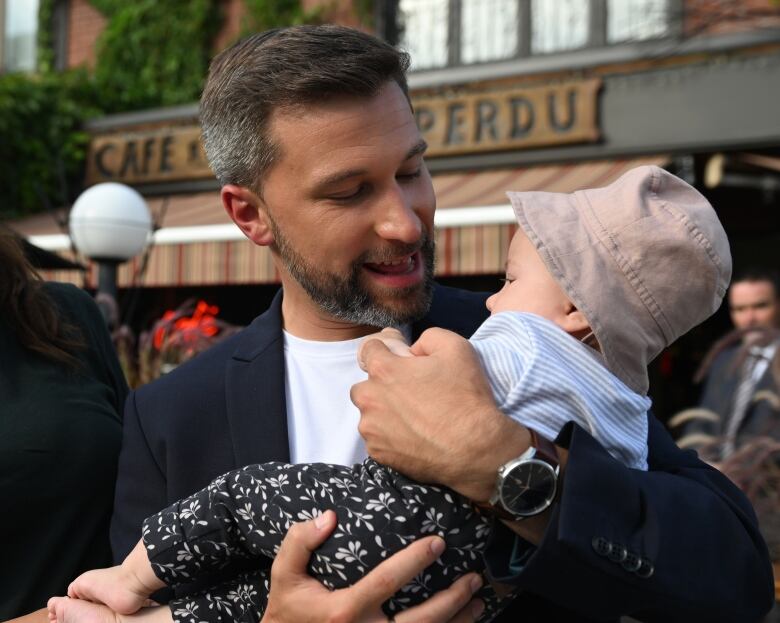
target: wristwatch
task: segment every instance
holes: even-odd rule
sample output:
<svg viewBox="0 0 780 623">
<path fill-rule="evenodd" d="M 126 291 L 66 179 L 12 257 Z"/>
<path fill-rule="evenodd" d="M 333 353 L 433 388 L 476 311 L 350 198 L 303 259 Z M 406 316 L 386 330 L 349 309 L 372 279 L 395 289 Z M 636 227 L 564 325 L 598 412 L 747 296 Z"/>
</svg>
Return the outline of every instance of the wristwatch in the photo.
<svg viewBox="0 0 780 623">
<path fill-rule="evenodd" d="M 540 514 L 551 505 L 556 495 L 559 471 L 559 462 L 554 444 L 529 428 L 531 439 L 531 445 L 523 454 L 500 467 L 498 471 L 495 490 L 488 504 L 478 505 L 480 511 L 497 516 L 502 519 L 519 520 Z"/>
</svg>

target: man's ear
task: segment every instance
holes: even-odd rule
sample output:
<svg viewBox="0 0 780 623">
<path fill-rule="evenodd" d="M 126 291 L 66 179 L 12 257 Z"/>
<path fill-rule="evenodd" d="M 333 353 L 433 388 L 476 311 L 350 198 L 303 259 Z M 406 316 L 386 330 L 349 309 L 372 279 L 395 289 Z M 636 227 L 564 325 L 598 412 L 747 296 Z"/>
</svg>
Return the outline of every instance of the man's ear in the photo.
<svg viewBox="0 0 780 623">
<path fill-rule="evenodd" d="M 562 320 L 561 327 L 569 334 L 579 339 L 591 331 L 589 323 L 582 312 L 577 309 L 574 305 L 570 303 L 566 313 Z"/>
<path fill-rule="evenodd" d="M 221 198 L 223 206 L 231 220 L 241 229 L 245 236 L 260 246 L 270 246 L 274 241 L 263 201 L 260 197 L 246 187 L 234 185 L 226 185 L 221 188 Z"/>
</svg>

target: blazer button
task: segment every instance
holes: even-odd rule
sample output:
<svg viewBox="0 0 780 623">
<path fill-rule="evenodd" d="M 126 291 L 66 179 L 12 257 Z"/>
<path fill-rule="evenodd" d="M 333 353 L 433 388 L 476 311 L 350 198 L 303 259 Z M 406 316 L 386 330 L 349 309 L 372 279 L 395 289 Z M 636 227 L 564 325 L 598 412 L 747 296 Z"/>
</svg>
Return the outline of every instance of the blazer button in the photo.
<svg viewBox="0 0 780 623">
<path fill-rule="evenodd" d="M 592 542 L 592 546 L 595 551 L 602 556 L 608 556 L 612 549 L 612 544 L 608 540 L 603 537 L 593 537 Z"/>
<path fill-rule="evenodd" d="M 621 563 L 628 557 L 628 552 L 626 548 L 620 545 L 613 544 L 610 552 L 607 557 L 612 561 L 616 563 Z"/>
<path fill-rule="evenodd" d="M 652 576 L 654 572 L 654 566 L 651 561 L 646 558 L 642 558 L 640 566 L 636 571 L 636 575 L 642 579 L 646 579 Z"/>
<path fill-rule="evenodd" d="M 634 552 L 627 552 L 627 556 L 622 562 L 621 564 L 624 569 L 629 572 L 636 572 L 640 567 L 642 563 L 642 559 Z"/>
</svg>

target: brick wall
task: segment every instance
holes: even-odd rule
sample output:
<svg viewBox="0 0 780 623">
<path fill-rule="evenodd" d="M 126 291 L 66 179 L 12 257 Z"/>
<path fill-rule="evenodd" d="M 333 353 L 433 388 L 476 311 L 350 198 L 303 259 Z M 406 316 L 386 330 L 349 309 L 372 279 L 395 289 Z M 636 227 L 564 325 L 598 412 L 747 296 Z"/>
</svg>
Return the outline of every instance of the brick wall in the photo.
<svg viewBox="0 0 780 623">
<path fill-rule="evenodd" d="M 686 36 L 694 36 L 706 34 L 719 34 L 735 32 L 743 32 L 763 28 L 775 28 L 780 27 L 780 7 L 769 0 L 686 0 L 684 4 L 685 17 L 684 30 Z"/>
<path fill-rule="evenodd" d="M 68 40 L 66 66 L 70 68 L 82 65 L 93 67 L 95 62 L 95 44 L 106 23 L 106 18 L 86 0 L 69 0 L 67 36 Z M 220 0 L 223 24 L 215 39 L 213 48 L 215 53 L 227 47 L 237 39 L 241 31 L 241 23 L 245 10 L 242 0 Z M 360 28 L 359 20 L 350 0 L 302 0 L 303 7 L 309 9 L 322 5 L 326 6 L 328 21 Z"/>
<path fill-rule="evenodd" d="M 222 14 L 223 22 L 220 30 L 215 39 L 213 49 L 215 53 L 219 52 L 227 47 L 237 39 L 241 31 L 242 19 L 245 12 L 245 8 L 242 0 L 220 0 L 220 9 Z"/>
<path fill-rule="evenodd" d="M 70 68 L 82 65 L 93 67 L 95 63 L 95 44 L 106 23 L 106 18 L 86 0 L 70 0 L 68 12 L 67 41 L 67 57 L 65 65 Z"/>
</svg>

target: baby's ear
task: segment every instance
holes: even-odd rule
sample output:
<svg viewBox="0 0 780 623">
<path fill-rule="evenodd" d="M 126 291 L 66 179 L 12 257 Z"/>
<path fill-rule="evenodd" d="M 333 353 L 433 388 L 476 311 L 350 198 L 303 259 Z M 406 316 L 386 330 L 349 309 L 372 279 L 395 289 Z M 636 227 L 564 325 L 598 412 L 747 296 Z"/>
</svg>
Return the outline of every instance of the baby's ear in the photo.
<svg viewBox="0 0 780 623">
<path fill-rule="evenodd" d="M 588 320 L 587 320 L 582 312 L 581 312 L 572 304 L 570 308 L 563 319 L 562 328 L 571 335 L 578 337 L 585 335 L 591 331 Z"/>
</svg>

